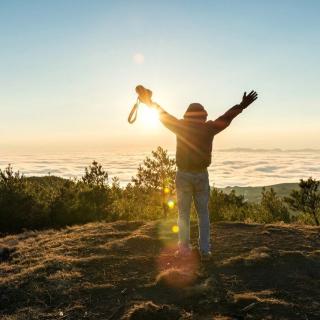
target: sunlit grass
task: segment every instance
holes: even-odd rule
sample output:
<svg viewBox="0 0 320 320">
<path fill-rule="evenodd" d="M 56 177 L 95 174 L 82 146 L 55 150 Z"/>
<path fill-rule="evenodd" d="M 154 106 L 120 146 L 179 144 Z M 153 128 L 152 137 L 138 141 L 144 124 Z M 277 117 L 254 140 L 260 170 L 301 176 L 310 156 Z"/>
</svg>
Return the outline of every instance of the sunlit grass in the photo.
<svg viewBox="0 0 320 320">
<path fill-rule="evenodd" d="M 127 295 L 128 308 L 122 310 L 123 305 L 117 302 L 118 297 L 131 292 L 131 288 L 139 288 L 139 302 L 144 303 L 153 297 L 160 307 L 153 312 L 148 306 L 146 319 L 158 319 L 169 307 L 163 308 L 162 302 L 185 315 L 185 310 L 195 310 L 194 315 L 199 310 L 209 319 L 214 311 L 221 313 L 230 308 L 230 302 L 226 298 L 226 292 L 230 292 L 230 296 L 237 311 L 255 302 L 256 319 L 267 318 L 270 312 L 282 310 L 282 314 L 292 314 L 292 305 L 299 302 L 304 313 L 317 318 L 318 304 L 302 304 L 307 293 L 314 301 L 319 295 L 319 287 L 314 279 L 319 279 L 319 228 L 299 225 L 273 224 L 216 223 L 212 225 L 211 234 L 214 239 L 214 260 L 201 263 L 196 249 L 186 257 L 176 257 L 178 227 L 174 219 L 150 222 L 138 221 L 97 222 L 71 226 L 57 230 L 29 231 L 17 234 L 0 237 L 0 248 L 7 247 L 14 250 L 11 259 L 0 263 L 0 284 L 3 300 L 0 319 L 39 319 L 50 313 L 50 319 L 97 319 L 110 317 L 116 310 L 120 316 L 112 319 L 129 319 L 137 300 L 135 296 Z M 234 275 L 242 274 L 244 268 L 251 272 L 247 279 L 253 279 L 250 288 L 244 288 L 242 281 L 234 281 Z M 191 240 L 193 247 L 197 246 L 197 224 L 191 221 Z M 279 287 L 274 290 L 274 282 L 281 280 Z M 216 271 L 217 267 L 224 276 L 222 280 Z M 162 319 L 173 319 L 170 315 L 164 315 Z M 204 304 L 214 307 L 203 310 Z M 92 297 L 93 303 L 88 303 L 88 297 Z M 301 249 L 306 240 L 309 245 Z M 177 290 L 179 294 L 168 294 Z M 260 305 L 269 307 L 258 309 Z M 309 268 L 301 268 L 302 264 Z M 113 297 L 104 299 L 100 297 Z"/>
</svg>

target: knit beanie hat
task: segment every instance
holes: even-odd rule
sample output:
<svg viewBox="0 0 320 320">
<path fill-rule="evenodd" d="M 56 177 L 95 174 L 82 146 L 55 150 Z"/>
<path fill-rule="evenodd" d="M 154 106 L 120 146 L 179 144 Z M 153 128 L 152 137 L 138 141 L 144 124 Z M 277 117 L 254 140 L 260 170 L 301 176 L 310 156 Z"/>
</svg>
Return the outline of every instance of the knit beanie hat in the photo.
<svg viewBox="0 0 320 320">
<path fill-rule="evenodd" d="M 208 114 L 204 107 L 199 103 L 191 103 L 187 109 L 184 115 L 184 118 L 206 118 Z"/>
</svg>

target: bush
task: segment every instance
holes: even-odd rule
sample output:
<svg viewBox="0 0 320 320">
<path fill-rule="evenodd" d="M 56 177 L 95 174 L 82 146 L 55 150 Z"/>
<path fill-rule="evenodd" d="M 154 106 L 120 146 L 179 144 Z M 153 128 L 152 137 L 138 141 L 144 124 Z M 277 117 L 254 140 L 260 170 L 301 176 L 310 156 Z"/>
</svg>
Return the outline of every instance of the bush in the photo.
<svg viewBox="0 0 320 320">
<path fill-rule="evenodd" d="M 107 172 L 103 170 L 102 166 L 95 161 L 94 160 L 89 168 L 85 168 L 85 175 L 83 176 L 81 181 L 73 181 L 69 180 L 65 182 L 59 190 L 58 194 L 52 202 L 50 208 L 51 224 L 57 226 L 62 226 L 77 223 L 83 223 L 91 221 L 104 220 L 112 220 L 111 215 L 108 215 L 108 211 L 111 204 L 110 189 L 108 185 L 108 176 Z"/>
<path fill-rule="evenodd" d="M 289 211 L 285 204 L 283 200 L 277 196 L 276 192 L 275 192 L 272 187 L 270 190 L 266 190 L 264 187 L 262 191 L 262 196 L 260 204 L 261 206 L 261 222 L 268 223 L 282 221 L 287 223 L 290 222 L 290 216 Z"/>
<path fill-rule="evenodd" d="M 222 191 L 212 187 L 210 194 L 209 203 L 209 209 L 210 217 L 212 221 L 244 221 L 245 217 L 245 211 L 247 206 L 242 195 L 238 196 L 236 195 L 234 189 L 228 194 Z"/>
<path fill-rule="evenodd" d="M 108 220 L 115 219 L 110 213 L 111 202 L 110 189 L 108 185 L 108 174 L 103 170 L 101 165 L 94 161 L 90 167 L 85 169 L 85 174 L 81 181 L 61 179 L 56 177 L 30 178 L 26 178 L 18 172 L 14 172 L 10 165 L 3 171 L 0 170 L 0 232 L 15 232 L 20 231 L 25 228 L 32 229 L 37 229 L 51 227 L 60 227 L 73 224 L 99 220 L 103 219 Z"/>
<path fill-rule="evenodd" d="M 261 201 L 257 204 L 253 203 L 247 203 L 242 195 L 236 195 L 235 191 L 233 190 L 228 194 L 221 191 L 215 188 L 214 187 L 211 191 L 209 203 L 209 208 L 210 216 L 212 221 L 241 221 L 263 223 L 267 223 L 279 221 L 288 222 L 290 221 L 290 214 L 282 199 L 278 197 L 273 189 L 269 190 L 263 188 Z"/>
<path fill-rule="evenodd" d="M 163 217 L 163 207 L 162 203 L 161 194 L 159 191 L 151 190 L 147 190 L 138 186 L 129 183 L 118 195 L 114 200 L 112 204 L 112 211 L 114 212 L 118 219 L 133 220 L 133 219 L 146 220 L 151 220 L 158 219 Z M 176 211 L 171 209 L 169 212 L 170 216 Z"/>
<path fill-rule="evenodd" d="M 285 200 L 288 204 L 292 210 L 296 211 L 305 215 L 310 215 L 310 218 L 313 219 L 315 225 L 319 226 L 320 206 L 320 181 L 315 180 L 311 177 L 307 180 L 301 179 L 299 184 L 300 190 L 293 190 L 290 195 L 290 197 L 286 197 Z M 310 219 L 307 220 L 310 221 Z"/>
<path fill-rule="evenodd" d="M 0 219 L 1 223 L 0 232 L 8 232 L 19 231 L 25 228 L 40 228 L 48 224 L 48 213 L 45 207 L 38 201 L 36 199 L 24 176 L 19 173 L 19 171 L 14 173 L 12 168 L 10 165 L 3 171 L 0 170 Z"/>
</svg>

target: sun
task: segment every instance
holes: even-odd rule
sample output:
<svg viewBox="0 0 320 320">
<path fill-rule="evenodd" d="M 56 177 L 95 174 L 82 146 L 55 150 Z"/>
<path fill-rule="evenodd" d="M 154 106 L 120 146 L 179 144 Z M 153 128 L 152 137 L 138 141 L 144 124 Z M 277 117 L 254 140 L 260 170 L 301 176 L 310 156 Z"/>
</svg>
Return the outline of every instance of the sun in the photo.
<svg viewBox="0 0 320 320">
<path fill-rule="evenodd" d="M 159 126 L 159 114 L 157 111 L 157 110 L 151 108 L 143 104 L 140 104 L 138 114 L 139 122 L 143 124 L 143 126 L 150 128 L 154 128 Z"/>
</svg>

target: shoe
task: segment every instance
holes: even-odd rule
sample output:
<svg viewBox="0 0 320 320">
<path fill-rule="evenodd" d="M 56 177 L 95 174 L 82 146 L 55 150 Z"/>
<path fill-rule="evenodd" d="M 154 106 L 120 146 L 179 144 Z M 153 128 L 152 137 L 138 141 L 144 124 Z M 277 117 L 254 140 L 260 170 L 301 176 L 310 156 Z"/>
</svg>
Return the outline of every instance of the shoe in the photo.
<svg viewBox="0 0 320 320">
<path fill-rule="evenodd" d="M 212 253 L 211 251 L 205 252 L 200 251 L 200 255 L 201 261 L 210 261 L 212 258 Z"/>
<path fill-rule="evenodd" d="M 177 258 L 189 257 L 190 256 L 192 252 L 192 248 L 188 247 L 179 247 L 179 249 L 175 251 L 174 256 Z"/>
</svg>

